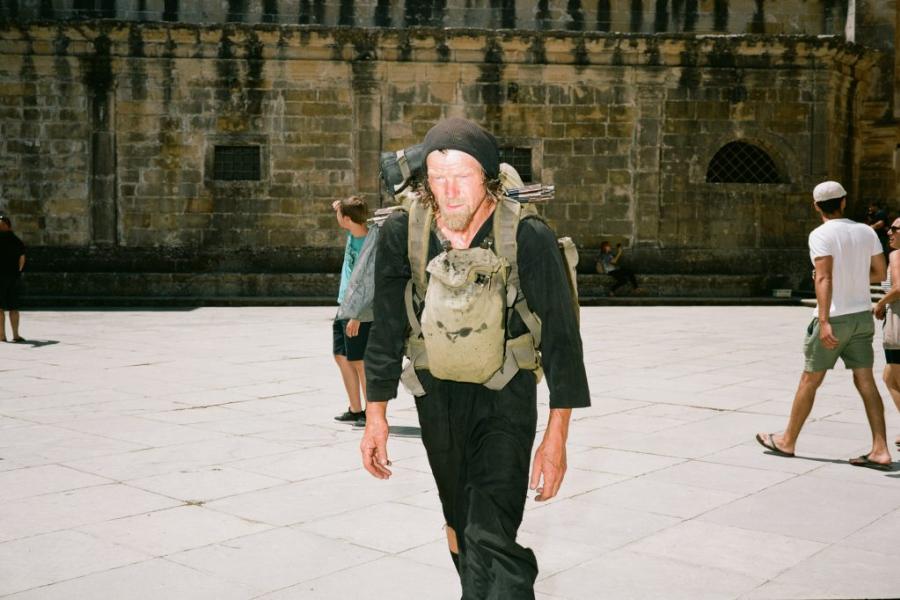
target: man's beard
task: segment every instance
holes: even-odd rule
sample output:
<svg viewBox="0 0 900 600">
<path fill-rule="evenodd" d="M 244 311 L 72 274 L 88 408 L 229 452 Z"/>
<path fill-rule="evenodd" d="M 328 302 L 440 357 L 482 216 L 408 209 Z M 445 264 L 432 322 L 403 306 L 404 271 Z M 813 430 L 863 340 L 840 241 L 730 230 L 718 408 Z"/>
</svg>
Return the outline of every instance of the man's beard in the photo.
<svg viewBox="0 0 900 600">
<path fill-rule="evenodd" d="M 442 208 L 440 212 L 443 225 L 449 229 L 449 230 L 457 232 L 464 231 L 472 221 L 475 212 L 467 207 L 465 209 L 454 211 L 448 214 Z"/>
<path fill-rule="evenodd" d="M 448 213 L 439 207 L 441 219 L 443 226 L 452 231 L 459 232 L 465 231 L 472 222 L 476 214 L 485 202 L 490 200 L 489 196 L 486 194 L 476 206 L 471 208 L 467 205 L 462 208 Z"/>
</svg>

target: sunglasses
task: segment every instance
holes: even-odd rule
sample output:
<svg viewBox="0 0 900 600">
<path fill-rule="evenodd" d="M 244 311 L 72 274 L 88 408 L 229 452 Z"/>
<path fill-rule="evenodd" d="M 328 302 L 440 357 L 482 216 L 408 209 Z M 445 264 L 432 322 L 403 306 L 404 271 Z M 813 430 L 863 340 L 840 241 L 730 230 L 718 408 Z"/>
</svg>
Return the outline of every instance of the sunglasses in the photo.
<svg viewBox="0 0 900 600">
<path fill-rule="evenodd" d="M 900 231 L 900 226 L 892 226 L 888 228 L 888 231 L 891 233 L 895 233 L 899 231 Z"/>
</svg>

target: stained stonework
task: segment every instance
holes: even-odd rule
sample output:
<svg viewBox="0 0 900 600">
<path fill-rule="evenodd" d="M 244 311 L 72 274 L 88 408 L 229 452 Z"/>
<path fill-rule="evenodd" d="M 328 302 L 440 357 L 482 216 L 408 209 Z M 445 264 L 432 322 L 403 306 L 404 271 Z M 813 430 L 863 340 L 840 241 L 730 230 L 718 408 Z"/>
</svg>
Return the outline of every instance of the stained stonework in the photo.
<svg viewBox="0 0 900 600">
<path fill-rule="evenodd" d="M 335 269 L 342 242 L 329 204 L 357 191 L 379 205 L 378 154 L 418 142 L 435 120 L 464 115 L 490 128 L 504 146 L 530 148 L 535 178 L 557 185 L 557 199 L 541 210 L 560 235 L 570 235 L 591 255 L 602 240 L 625 242 L 642 272 L 767 276 L 800 287 L 807 276 L 805 236 L 816 223 L 808 191 L 824 178 L 842 179 L 854 198 L 892 199 L 895 188 L 892 87 L 883 84 L 888 55 L 829 36 L 745 36 L 632 35 L 569 31 L 488 31 L 481 29 L 371 29 L 257 24 L 198 25 L 107 21 L 5 23 L 0 29 L 0 206 L 16 216 L 16 228 L 46 268 L 70 271 L 290 273 Z M 706 183 L 707 164 L 723 145 L 738 140 L 752 143 L 769 153 L 786 181 L 778 184 Z M 215 145 L 259 145 L 262 164 L 260 181 L 216 181 L 211 172 Z"/>
<path fill-rule="evenodd" d="M 77 20 L 102 18 L 139 21 L 174 21 L 188 23 L 233 23 L 373 27 L 420 27 L 631 32 L 638 33 L 683 32 L 707 33 L 830 34 L 843 32 L 847 15 L 848 0 L 430 0 L 266 0 L 253 2 L 245 0 L 98 0 L 92 2 L 69 0 L 5 0 L 0 3 L 0 18 Z M 869 7 L 894 2 L 890 0 L 855 0 L 858 13 L 874 26 L 878 21 L 869 17 L 885 9 Z"/>
</svg>

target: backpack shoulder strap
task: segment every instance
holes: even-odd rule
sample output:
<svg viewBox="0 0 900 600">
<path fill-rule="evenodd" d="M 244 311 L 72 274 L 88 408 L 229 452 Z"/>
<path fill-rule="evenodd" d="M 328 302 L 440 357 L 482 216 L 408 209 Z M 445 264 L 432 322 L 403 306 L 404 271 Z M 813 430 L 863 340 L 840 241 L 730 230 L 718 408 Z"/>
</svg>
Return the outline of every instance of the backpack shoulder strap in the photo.
<svg viewBox="0 0 900 600">
<path fill-rule="evenodd" d="M 423 300 L 427 286 L 427 275 L 426 270 L 428 259 L 429 240 L 433 217 L 432 211 L 418 200 L 414 200 L 409 206 L 408 243 L 408 256 L 411 269 L 411 281 L 414 287 L 413 291 L 419 300 Z"/>
<path fill-rule="evenodd" d="M 503 196 L 499 202 L 494 214 L 493 232 L 497 254 L 506 260 L 510 267 L 507 283 L 507 306 L 513 307 L 520 316 L 534 339 L 534 346 L 539 348 L 541 341 L 541 326 L 539 318 L 529 308 L 523 291 L 521 290 L 517 262 L 517 239 L 518 226 L 521 218 L 531 216 L 522 214 L 524 209 L 520 203 L 507 197 Z"/>
</svg>

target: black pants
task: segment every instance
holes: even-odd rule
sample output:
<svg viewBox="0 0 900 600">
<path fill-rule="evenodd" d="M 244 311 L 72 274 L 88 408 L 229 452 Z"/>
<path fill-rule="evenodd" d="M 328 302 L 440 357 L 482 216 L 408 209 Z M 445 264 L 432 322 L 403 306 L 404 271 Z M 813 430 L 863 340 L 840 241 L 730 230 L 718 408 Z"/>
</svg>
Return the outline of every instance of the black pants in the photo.
<svg viewBox="0 0 900 600">
<path fill-rule="evenodd" d="M 532 551 L 516 543 L 516 534 L 522 520 L 527 491 L 531 452 L 535 436 L 537 419 L 535 378 L 531 372 L 519 372 L 503 390 L 496 392 L 479 385 L 445 381 L 432 378 L 427 372 L 419 371 L 419 376 L 427 393 L 416 400 L 423 441 L 437 486 L 446 523 L 457 533 L 463 600 L 534 599 L 533 585 L 538 572 L 536 559 Z"/>
<path fill-rule="evenodd" d="M 615 270 L 608 273 L 608 274 L 615 279 L 615 283 L 611 289 L 611 291 L 615 291 L 626 283 L 630 283 L 634 289 L 638 287 L 635 275 L 628 269 L 619 267 Z"/>
</svg>

